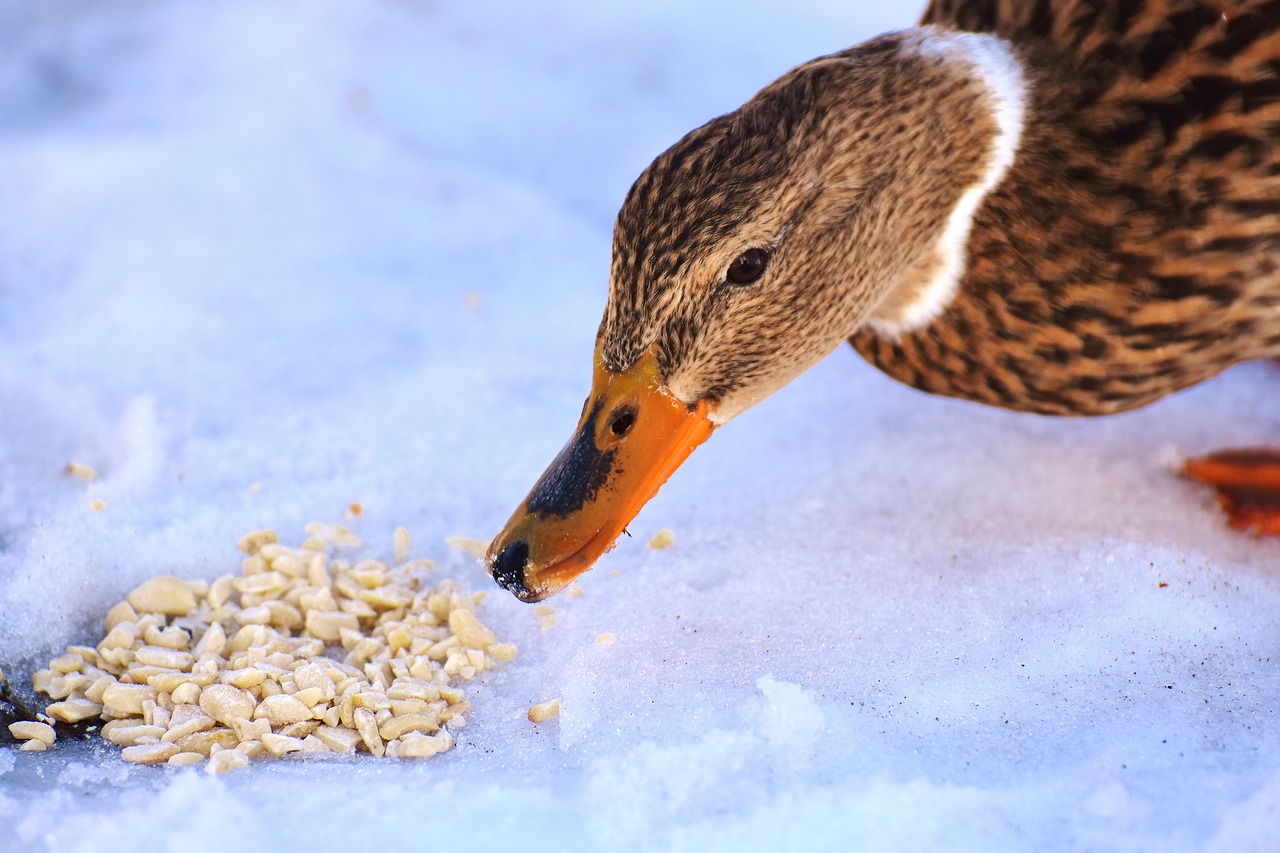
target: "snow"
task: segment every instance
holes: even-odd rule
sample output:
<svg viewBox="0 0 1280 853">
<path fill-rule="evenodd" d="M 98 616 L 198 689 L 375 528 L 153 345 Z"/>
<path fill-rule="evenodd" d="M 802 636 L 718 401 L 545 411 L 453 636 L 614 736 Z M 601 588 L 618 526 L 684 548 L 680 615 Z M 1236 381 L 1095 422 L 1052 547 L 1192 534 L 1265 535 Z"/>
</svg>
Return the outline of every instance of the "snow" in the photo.
<svg viewBox="0 0 1280 853">
<path fill-rule="evenodd" d="M 0 850 L 359 848 L 463 842 L 471 849 L 957 849 L 1273 850 L 1280 845 L 1280 544 L 1230 534 L 1208 493 L 1171 473 L 1181 455 L 1278 440 L 1280 373 L 1254 364 L 1138 413 L 1095 421 L 1043 420 L 922 395 L 884 378 L 846 349 L 723 430 L 691 458 L 572 598 L 560 595 L 549 631 L 443 538 L 493 535 L 570 433 L 589 382 L 591 347 L 605 296 L 612 217 L 630 182 L 654 155 L 701 121 L 732 108 L 789 66 L 912 21 L 888 4 L 800 2 L 785 13 L 727 2 L 436 4 L 420 0 L 181 3 L 5 0 L 0 6 L 0 582 L 0 669 L 21 676 L 68 643 L 94 640 L 103 612 L 139 581 L 161 573 L 206 578 L 237 569 L 237 537 L 265 525 L 289 537 L 362 501 L 358 532 L 383 555 L 401 523 L 444 572 L 491 591 L 483 618 L 521 654 L 469 691 L 475 709 L 453 752 L 421 763 L 372 760 L 262 762 L 230 776 L 122 765 L 112 747 L 85 741 L 35 755 L 0 746 Z M 560 695 L 563 716 L 536 728 L 523 718 L 527 706 Z M 71 458 L 93 465 L 102 477 L 86 484 L 61 472 Z M 676 546 L 656 552 L 644 544 L 662 526 L 677 531 Z"/>
</svg>

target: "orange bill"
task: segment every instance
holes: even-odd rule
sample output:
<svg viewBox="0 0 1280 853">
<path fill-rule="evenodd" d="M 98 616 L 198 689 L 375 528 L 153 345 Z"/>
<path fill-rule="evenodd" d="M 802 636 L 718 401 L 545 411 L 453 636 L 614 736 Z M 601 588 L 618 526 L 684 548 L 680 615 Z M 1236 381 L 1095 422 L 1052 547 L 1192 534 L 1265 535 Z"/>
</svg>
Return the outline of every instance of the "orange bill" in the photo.
<svg viewBox="0 0 1280 853">
<path fill-rule="evenodd" d="M 660 376 L 652 349 L 623 374 L 606 370 L 597 351 L 592 390 L 575 434 L 540 479 L 490 547 L 485 564 L 496 582 L 524 601 L 538 601 L 561 590 L 611 548 L 621 532 L 695 448 L 707 439 L 714 428 L 705 400 L 689 406 L 673 396 Z"/>
</svg>

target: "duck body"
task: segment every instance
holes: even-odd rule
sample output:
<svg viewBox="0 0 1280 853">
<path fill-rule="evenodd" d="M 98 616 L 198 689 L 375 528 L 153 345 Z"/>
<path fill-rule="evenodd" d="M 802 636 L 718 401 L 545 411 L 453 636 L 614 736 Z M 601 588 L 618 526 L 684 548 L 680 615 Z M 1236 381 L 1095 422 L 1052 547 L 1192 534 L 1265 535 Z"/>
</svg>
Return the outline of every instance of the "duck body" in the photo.
<svg viewBox="0 0 1280 853">
<path fill-rule="evenodd" d="M 689 453 L 719 427 L 808 369 L 846 341 L 885 373 L 923 390 L 1046 415 L 1102 415 L 1144 405 L 1246 360 L 1280 356 L 1280 0 L 1033 0 L 934 0 L 920 26 L 799 65 L 733 112 L 692 131 L 646 168 L 625 199 L 615 227 L 609 297 L 597 338 L 593 386 L 576 433 L 490 547 L 486 565 L 499 583 L 530 602 L 552 594 L 593 563 Z"/>
<path fill-rule="evenodd" d="M 1016 161 L 974 215 L 958 297 L 932 323 L 896 335 L 865 325 L 850 341 L 863 356 L 893 377 L 924 390 L 1020 410 L 1059 415 L 1098 415 L 1137 407 L 1209 378 L 1235 363 L 1280 354 L 1280 2 L 960 2 L 936 0 L 923 21 L 994 34 L 1012 43 L 1029 77 L 1028 113 Z"/>
</svg>

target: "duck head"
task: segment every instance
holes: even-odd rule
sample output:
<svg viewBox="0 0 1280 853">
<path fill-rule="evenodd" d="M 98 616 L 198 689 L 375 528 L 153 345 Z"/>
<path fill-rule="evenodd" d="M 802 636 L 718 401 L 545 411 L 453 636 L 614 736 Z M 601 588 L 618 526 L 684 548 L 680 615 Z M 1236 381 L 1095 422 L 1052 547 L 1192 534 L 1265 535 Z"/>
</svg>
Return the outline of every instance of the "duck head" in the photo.
<svg viewBox="0 0 1280 853">
<path fill-rule="evenodd" d="M 576 431 L 489 548 L 485 564 L 496 581 L 523 600 L 536 601 L 555 593 L 592 565 L 689 454 L 718 428 L 823 359 L 865 322 L 880 324 L 888 333 L 922 324 L 945 305 L 947 282 L 936 281 L 949 260 L 943 233 L 964 192 L 984 177 L 998 124 L 992 117 L 992 95 L 960 48 L 931 51 L 928 40 L 951 38 L 925 30 L 895 34 L 799 67 L 760 92 L 744 106 L 689 133 L 644 171 L 626 197 L 614 229 L 609 295 L 595 347 L 593 384 Z"/>
</svg>

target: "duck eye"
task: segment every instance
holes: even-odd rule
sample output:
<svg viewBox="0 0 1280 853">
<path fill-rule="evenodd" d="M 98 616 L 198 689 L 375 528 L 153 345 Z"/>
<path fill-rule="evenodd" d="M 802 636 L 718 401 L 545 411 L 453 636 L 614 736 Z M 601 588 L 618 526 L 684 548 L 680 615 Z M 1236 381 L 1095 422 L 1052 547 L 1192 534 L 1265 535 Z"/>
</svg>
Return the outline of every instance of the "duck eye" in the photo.
<svg viewBox="0 0 1280 853">
<path fill-rule="evenodd" d="M 762 276 L 769 258 L 769 251 L 758 248 L 751 248 L 740 254 L 729 266 L 726 276 L 728 281 L 737 284 L 749 284 L 754 282 Z"/>
</svg>

